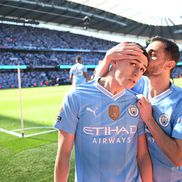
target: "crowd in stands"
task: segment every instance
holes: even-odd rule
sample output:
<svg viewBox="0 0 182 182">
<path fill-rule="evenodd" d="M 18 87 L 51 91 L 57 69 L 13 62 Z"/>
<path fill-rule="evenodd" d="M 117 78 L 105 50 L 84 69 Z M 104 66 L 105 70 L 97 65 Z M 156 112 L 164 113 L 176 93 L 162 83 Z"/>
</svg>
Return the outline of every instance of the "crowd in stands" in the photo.
<svg viewBox="0 0 182 182">
<path fill-rule="evenodd" d="M 100 50 L 106 50 L 115 45 L 115 42 L 108 41 L 91 37 L 76 34 L 72 34 L 68 32 L 63 32 L 59 31 L 40 28 L 38 28 L 27 26 L 18 26 L 6 24 L 0 24 L 0 46 L 4 47 L 19 48 L 27 48 L 29 47 L 30 49 L 34 48 L 41 49 L 66 48 L 79 49 Z"/>
<path fill-rule="evenodd" d="M 182 78 L 182 67 L 176 67 L 173 72 L 172 77 L 175 78 Z"/>
<path fill-rule="evenodd" d="M 75 63 L 75 58 L 78 54 L 82 56 L 84 61 L 84 64 L 89 65 L 97 65 L 99 60 L 103 59 L 105 52 L 103 52 L 117 43 L 91 37 L 53 30 L 38 28 L 27 26 L 21 26 L 6 24 L 0 24 L 0 65 L 25 65 L 29 67 L 34 67 L 38 66 L 40 67 L 49 66 L 72 65 Z M 24 71 L 21 73 L 22 83 L 22 87 L 46 86 L 50 85 L 61 84 L 69 83 L 69 69 L 56 71 L 50 70 L 50 71 L 42 69 L 41 71 L 34 71 L 33 69 L 30 71 Z M 17 76 L 17 72 L 0 70 L 0 88 L 18 88 Z M 93 70 L 89 70 L 90 74 L 92 74 Z M 81 51 L 80 49 L 83 49 L 87 51 Z"/>
<path fill-rule="evenodd" d="M 72 53 L 66 52 L 41 52 L 43 51 L 38 52 L 16 51 L 11 52 L 9 51 L 1 51 L 0 54 L 1 58 L 0 59 L 0 65 L 16 65 L 21 64 L 19 65 L 38 66 L 49 66 L 67 65 L 71 65 L 75 63 L 75 58 L 78 54 L 79 53 L 70 52 Z M 104 53 L 80 53 L 86 65 L 97 65 L 99 60 L 102 60 L 104 56 Z"/>
<path fill-rule="evenodd" d="M 48 71 L 50 72 L 42 71 L 31 71 L 21 72 L 21 83 L 23 87 L 31 87 L 50 86 L 58 84 L 60 84 L 60 80 L 62 85 L 63 84 L 69 82 L 68 77 L 68 72 L 67 70 L 65 71 Z M 17 88 L 18 86 L 18 77 L 17 72 L 13 71 L 8 71 L 6 72 L 1 72 L 0 75 L 0 87 L 1 89 L 6 88 Z"/>
<path fill-rule="evenodd" d="M 50 86 L 70 83 L 69 76 L 69 69 L 65 69 L 55 70 L 57 69 L 46 70 L 42 67 L 50 66 L 57 67 L 61 65 L 73 65 L 75 62 L 75 58 L 78 54 L 82 56 L 85 65 L 97 65 L 99 60 L 102 60 L 106 51 L 118 43 L 99 39 L 97 38 L 74 34 L 69 32 L 65 32 L 27 26 L 4 24 L 0 23 L 0 65 L 25 65 L 32 68 L 38 66 L 43 69 L 37 71 L 33 69 L 29 70 L 22 70 L 21 75 L 22 83 L 22 87 Z M 0 88 L 18 88 L 17 70 L 6 70 L 0 69 Z M 182 72 L 181 68 L 177 68 L 177 71 L 174 72 L 174 77 L 182 77 Z M 90 76 L 92 75 L 94 70 L 88 69 Z"/>
<path fill-rule="evenodd" d="M 69 79 L 69 70 L 67 69 L 62 69 L 64 70 L 56 71 L 47 71 L 49 70 L 43 71 L 21 71 L 21 83 L 22 87 L 34 87 L 51 86 L 58 85 L 71 84 L 71 82 Z M 3 71 L 1 72 L 0 73 L 0 89 L 13 88 L 18 88 L 18 76 L 17 71 Z M 88 70 L 89 77 L 90 76 L 92 76 L 93 72 L 92 70 Z"/>
</svg>

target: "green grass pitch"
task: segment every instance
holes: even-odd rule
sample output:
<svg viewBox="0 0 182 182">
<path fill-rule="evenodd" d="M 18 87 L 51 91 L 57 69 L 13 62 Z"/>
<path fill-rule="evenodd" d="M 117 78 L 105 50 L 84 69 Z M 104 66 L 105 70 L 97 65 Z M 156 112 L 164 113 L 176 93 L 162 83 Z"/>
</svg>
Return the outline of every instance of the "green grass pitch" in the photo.
<svg viewBox="0 0 182 182">
<path fill-rule="evenodd" d="M 22 139 L 5 133 L 0 132 L 0 181 L 3 182 L 49 182 L 53 181 L 53 176 L 54 162 L 56 154 L 57 146 L 57 132 L 42 135 L 38 135 L 33 137 L 27 138 Z M 25 126 L 25 128 L 45 126 L 53 126 L 58 112 L 61 106 L 62 101 L 63 97 L 67 91 L 72 87 L 68 86 L 57 86 L 55 87 L 50 87 L 34 88 L 22 89 L 22 95 L 23 115 Z M 10 90 L 0 90 L 0 127 L 9 130 L 14 130 L 20 128 L 20 121 L 19 96 L 18 89 L 12 89 Z M 74 178 L 74 164 L 72 164 L 70 178 L 69 176 L 69 181 L 72 182 Z M 27 131 L 30 132 L 37 132 L 41 131 L 41 129 Z M 73 155 L 72 163 L 73 163 L 74 157 Z"/>
<path fill-rule="evenodd" d="M 56 154 L 57 146 L 57 132 L 42 135 L 38 135 L 33 137 L 27 138 L 18 138 L 14 136 L 4 133 L 0 132 L 0 182 L 53 182 L 53 177 L 54 163 Z M 52 126 L 54 123 L 58 112 L 61 106 L 62 100 L 67 91 L 72 87 L 68 86 L 57 86 L 55 87 L 30 88 L 22 89 L 22 95 L 23 115 L 25 126 L 25 128 L 33 127 L 48 126 Z M 19 102 L 18 89 L 13 89 L 9 90 L 0 90 L 0 128 L 4 128 L 10 130 L 14 130 L 20 128 L 20 115 Z M 74 182 L 74 154 L 71 161 L 71 168 L 68 182 Z M 182 88 L 182 79 L 175 79 L 174 83 Z M 37 129 L 35 130 L 31 130 L 26 132 L 38 132 L 42 129 Z"/>
</svg>

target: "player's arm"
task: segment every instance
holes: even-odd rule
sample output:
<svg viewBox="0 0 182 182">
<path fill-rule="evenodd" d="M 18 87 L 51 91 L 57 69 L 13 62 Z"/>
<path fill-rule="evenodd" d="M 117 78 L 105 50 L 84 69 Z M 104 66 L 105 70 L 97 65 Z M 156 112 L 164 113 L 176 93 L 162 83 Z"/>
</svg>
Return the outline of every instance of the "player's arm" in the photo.
<svg viewBox="0 0 182 182">
<path fill-rule="evenodd" d="M 69 72 L 69 78 L 72 83 L 73 80 L 73 66 L 72 66 Z"/>
<path fill-rule="evenodd" d="M 162 130 L 154 119 L 152 113 L 152 107 L 150 103 L 147 99 L 143 97 L 138 103 L 138 106 L 140 110 L 141 116 L 141 117 L 148 127 L 152 135 L 157 143 L 161 149 L 176 166 L 181 166 L 182 164 L 182 140 L 180 140 L 173 138 L 169 136 Z"/>
<path fill-rule="evenodd" d="M 146 141 L 146 137 L 145 134 L 143 135 L 138 136 L 137 151 L 137 159 L 138 165 L 140 172 L 142 180 L 142 182 L 151 182 L 153 181 L 152 176 L 152 164 L 148 150 Z"/>
<path fill-rule="evenodd" d="M 74 135 L 72 134 L 70 134 L 64 131 L 60 130 L 58 133 L 58 147 L 56 159 L 55 163 L 54 174 L 54 182 L 67 182 L 69 170 L 69 165 L 70 161 L 71 153 L 73 147 L 74 139 Z"/>
<path fill-rule="evenodd" d="M 87 72 L 83 72 L 83 74 L 86 79 L 86 81 L 92 80 L 91 79 Z"/>
<path fill-rule="evenodd" d="M 125 43 L 121 43 L 115 46 L 107 51 L 105 56 L 103 60 L 103 62 L 102 60 L 98 66 L 97 65 L 95 76 L 98 77 L 104 76 L 108 71 L 111 63 L 121 60 L 139 59 L 140 59 L 139 56 L 143 55 L 142 52 L 143 52 L 136 44 L 132 43 L 127 43 L 127 42 Z"/>
<path fill-rule="evenodd" d="M 71 81 L 72 83 L 73 78 L 73 74 L 71 74 L 70 73 L 69 78 Z"/>
</svg>

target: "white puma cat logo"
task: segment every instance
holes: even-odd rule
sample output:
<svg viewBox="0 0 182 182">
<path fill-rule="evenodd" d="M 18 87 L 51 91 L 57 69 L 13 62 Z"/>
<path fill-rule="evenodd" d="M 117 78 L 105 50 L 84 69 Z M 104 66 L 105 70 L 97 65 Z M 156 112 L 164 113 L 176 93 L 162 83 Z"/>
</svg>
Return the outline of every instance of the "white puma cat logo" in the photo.
<svg viewBox="0 0 182 182">
<path fill-rule="evenodd" d="M 97 114 L 95 113 L 96 111 L 91 108 L 87 107 L 86 110 L 91 112 L 95 115 Z"/>
</svg>

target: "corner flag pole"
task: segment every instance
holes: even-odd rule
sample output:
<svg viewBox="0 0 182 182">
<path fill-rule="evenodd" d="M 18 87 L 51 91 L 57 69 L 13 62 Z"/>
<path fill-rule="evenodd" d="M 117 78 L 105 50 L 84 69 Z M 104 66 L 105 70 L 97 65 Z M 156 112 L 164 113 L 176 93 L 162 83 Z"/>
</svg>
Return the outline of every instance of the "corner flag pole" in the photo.
<svg viewBox="0 0 182 182">
<path fill-rule="evenodd" d="M 23 117 L 22 102 L 21 86 L 21 78 L 20 69 L 20 65 L 18 65 L 18 71 L 17 69 L 18 73 L 18 81 L 19 95 L 20 107 L 20 111 L 21 123 L 21 127 L 22 139 L 24 136 L 24 126 Z"/>
</svg>

